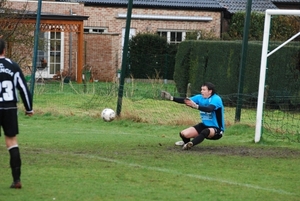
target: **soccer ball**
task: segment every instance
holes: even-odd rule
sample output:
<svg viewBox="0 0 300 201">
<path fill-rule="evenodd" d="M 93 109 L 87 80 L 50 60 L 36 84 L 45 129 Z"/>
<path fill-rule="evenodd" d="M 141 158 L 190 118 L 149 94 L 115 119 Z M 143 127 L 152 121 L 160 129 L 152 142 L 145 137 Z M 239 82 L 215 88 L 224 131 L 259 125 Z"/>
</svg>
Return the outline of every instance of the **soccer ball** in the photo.
<svg viewBox="0 0 300 201">
<path fill-rule="evenodd" d="M 109 122 L 114 120 L 116 116 L 115 112 L 113 112 L 115 111 L 109 108 L 105 108 L 101 113 L 101 117 L 104 121 Z"/>
</svg>

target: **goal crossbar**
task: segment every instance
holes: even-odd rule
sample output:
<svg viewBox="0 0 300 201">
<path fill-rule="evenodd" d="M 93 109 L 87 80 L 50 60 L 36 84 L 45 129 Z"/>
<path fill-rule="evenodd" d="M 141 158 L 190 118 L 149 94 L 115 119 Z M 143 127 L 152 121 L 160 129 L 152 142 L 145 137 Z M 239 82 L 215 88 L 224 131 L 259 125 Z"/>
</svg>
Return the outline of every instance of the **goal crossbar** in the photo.
<svg viewBox="0 0 300 201">
<path fill-rule="evenodd" d="M 256 122 L 255 133 L 255 137 L 254 139 L 255 143 L 259 142 L 261 137 L 262 127 L 263 111 L 264 99 L 265 81 L 266 73 L 267 57 L 269 56 L 278 50 L 286 44 L 295 38 L 300 35 L 300 32 L 288 40 L 280 46 L 268 54 L 269 38 L 270 32 L 271 16 L 274 15 L 296 15 L 300 16 L 300 10 L 277 9 L 267 9 L 265 12 L 264 33 L 263 37 L 262 52 L 261 59 L 260 74 L 259 87 L 258 96 L 257 107 Z"/>
</svg>

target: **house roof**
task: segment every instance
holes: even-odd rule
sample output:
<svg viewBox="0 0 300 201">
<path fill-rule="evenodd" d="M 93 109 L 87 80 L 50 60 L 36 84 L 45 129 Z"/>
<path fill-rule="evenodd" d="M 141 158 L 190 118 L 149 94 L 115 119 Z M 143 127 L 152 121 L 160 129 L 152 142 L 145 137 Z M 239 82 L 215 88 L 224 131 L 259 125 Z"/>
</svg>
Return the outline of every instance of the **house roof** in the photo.
<svg viewBox="0 0 300 201">
<path fill-rule="evenodd" d="M 272 2 L 279 3 L 300 3 L 300 0 L 272 0 Z"/>
<path fill-rule="evenodd" d="M 49 13 L 42 12 L 40 16 L 40 17 L 43 21 L 44 19 L 51 20 L 70 20 L 81 21 L 86 20 L 90 17 L 88 16 L 72 15 L 65 15 Z M 27 12 L 26 17 L 26 19 L 36 19 L 37 15 L 35 12 Z"/>
<path fill-rule="evenodd" d="M 247 4 L 247 0 L 218 0 L 218 1 L 223 7 L 227 9 L 227 11 L 231 13 L 235 13 L 241 11 L 245 11 L 246 9 Z M 259 12 L 263 12 L 267 9 L 277 9 L 277 7 L 270 1 L 272 0 L 252 0 L 252 4 L 251 9 L 253 11 Z"/>
<path fill-rule="evenodd" d="M 160 7 L 160 8 L 164 7 L 171 8 L 169 7 L 176 8 L 182 8 L 197 9 L 218 10 L 226 10 L 216 1 L 218 0 L 134 0 L 133 2 L 133 6 L 146 7 Z M 88 4 L 111 5 L 112 6 L 125 6 L 128 4 L 128 0 L 59 0 L 57 1 L 72 2 L 76 2 Z"/>
<path fill-rule="evenodd" d="M 226 10 L 230 13 L 235 13 L 241 11 L 245 11 L 247 4 L 247 0 L 133 0 L 133 6 L 140 7 L 171 8 L 191 9 L 208 10 Z M 251 10 L 258 12 L 263 12 L 267 9 L 277 9 L 276 5 L 272 3 L 295 4 L 299 4 L 300 0 L 252 0 L 252 5 Z M 55 1 L 70 2 L 75 2 L 96 5 L 122 6 L 126 6 L 128 4 L 128 0 L 57 0 Z"/>
</svg>

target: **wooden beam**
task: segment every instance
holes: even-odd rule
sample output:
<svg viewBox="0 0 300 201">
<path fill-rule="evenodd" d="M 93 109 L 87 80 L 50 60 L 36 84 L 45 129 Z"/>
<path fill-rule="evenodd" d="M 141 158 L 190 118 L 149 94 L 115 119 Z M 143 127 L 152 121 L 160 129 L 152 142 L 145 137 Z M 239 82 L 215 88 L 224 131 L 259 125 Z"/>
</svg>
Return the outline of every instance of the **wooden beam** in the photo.
<svg viewBox="0 0 300 201">
<path fill-rule="evenodd" d="M 83 59 L 84 40 L 83 33 L 84 32 L 83 25 L 83 21 L 69 20 L 65 20 L 60 21 L 51 19 L 42 19 L 40 23 L 40 30 L 46 32 L 46 31 L 53 32 L 53 31 L 58 32 L 69 32 L 71 35 L 71 32 L 76 32 L 77 34 L 78 39 L 77 46 L 77 75 L 76 79 L 77 83 L 82 83 L 82 82 L 83 64 L 84 66 Z M 16 23 L 18 22 L 20 23 L 31 24 L 35 24 L 37 20 L 33 19 L 24 19 L 20 20 L 16 20 L 16 22 L 9 21 L 12 23 Z M 58 28 L 57 29 L 52 26 L 57 26 Z"/>
<path fill-rule="evenodd" d="M 83 71 L 82 73 L 83 65 L 84 65 L 83 62 L 83 48 L 84 44 L 83 33 L 84 29 L 83 31 L 83 23 L 82 21 L 79 25 L 79 31 L 77 35 L 78 35 L 78 48 L 77 65 L 77 83 L 82 83 L 82 75 Z"/>
</svg>

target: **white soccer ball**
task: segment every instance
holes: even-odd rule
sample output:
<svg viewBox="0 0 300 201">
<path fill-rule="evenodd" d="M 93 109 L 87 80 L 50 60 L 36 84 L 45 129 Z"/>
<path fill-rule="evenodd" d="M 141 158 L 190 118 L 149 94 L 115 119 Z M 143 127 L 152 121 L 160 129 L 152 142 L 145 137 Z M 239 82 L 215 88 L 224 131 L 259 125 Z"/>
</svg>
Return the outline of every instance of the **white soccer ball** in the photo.
<svg viewBox="0 0 300 201">
<path fill-rule="evenodd" d="M 101 117 L 104 121 L 109 122 L 114 120 L 116 116 L 115 111 L 109 108 L 105 108 L 101 113 Z"/>
</svg>

